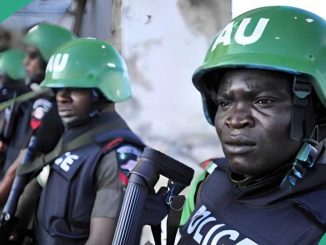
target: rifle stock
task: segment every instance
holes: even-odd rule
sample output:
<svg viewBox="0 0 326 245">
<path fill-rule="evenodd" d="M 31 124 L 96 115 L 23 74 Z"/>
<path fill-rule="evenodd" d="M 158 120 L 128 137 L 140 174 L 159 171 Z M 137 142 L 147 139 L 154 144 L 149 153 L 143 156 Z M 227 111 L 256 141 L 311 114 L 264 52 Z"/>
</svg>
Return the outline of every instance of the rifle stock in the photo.
<svg viewBox="0 0 326 245">
<path fill-rule="evenodd" d="M 158 227 L 161 221 L 168 213 L 170 206 L 169 200 L 180 193 L 191 181 L 194 173 L 193 169 L 162 153 L 148 147 L 146 147 L 141 157 L 132 171 L 130 175 L 128 184 L 114 237 L 112 245 L 124 245 L 139 244 L 139 240 L 142 226 L 147 224 Z M 163 187 L 158 193 L 154 193 L 154 187 L 159 178 L 160 174 L 170 179 L 170 188 Z M 156 244 L 160 244 L 159 240 Z"/>
</svg>

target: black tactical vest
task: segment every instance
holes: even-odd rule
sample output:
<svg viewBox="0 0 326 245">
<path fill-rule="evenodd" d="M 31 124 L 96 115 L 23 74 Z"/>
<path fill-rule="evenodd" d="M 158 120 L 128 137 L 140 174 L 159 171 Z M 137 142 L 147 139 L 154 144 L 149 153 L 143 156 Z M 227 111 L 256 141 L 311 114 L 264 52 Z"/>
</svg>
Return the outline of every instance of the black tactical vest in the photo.
<svg viewBox="0 0 326 245">
<path fill-rule="evenodd" d="M 10 122 L 12 129 L 11 135 L 6 137 L 9 137 L 8 142 L 9 142 L 6 150 L 4 163 L 3 161 L 0 173 L 0 179 L 2 179 L 8 169 L 18 156 L 20 151 L 25 148 L 31 135 L 32 131 L 30 123 L 33 101 L 31 102 L 25 102 L 19 105 L 19 107 L 15 113 L 14 120 Z"/>
<path fill-rule="evenodd" d="M 101 147 L 95 144 L 91 144 L 70 152 L 67 152 L 55 159 L 51 167 L 51 171 L 46 185 L 41 195 L 37 216 L 37 223 L 35 231 L 36 238 L 39 244 L 84 244 L 88 238 L 89 234 L 90 219 L 96 192 L 94 189 L 94 178 L 96 168 L 101 151 Z"/>
<path fill-rule="evenodd" d="M 62 154 L 53 161 L 51 167 L 50 175 L 41 195 L 37 215 L 37 222 L 34 229 L 36 239 L 38 244 L 57 245 L 85 244 L 89 236 L 90 221 L 96 193 L 95 187 L 95 176 L 96 168 L 102 156 L 109 151 L 115 149 L 115 147 L 110 148 L 104 147 L 104 142 L 108 143 L 106 146 L 111 144 L 116 138 L 123 138 L 124 140 L 121 145 L 130 143 L 142 149 L 144 145 L 129 129 L 108 132 L 98 135 L 97 139 L 101 144 L 98 143 L 88 144 L 77 149 Z"/>
<path fill-rule="evenodd" d="M 195 209 L 188 221 L 181 229 L 181 238 L 178 244 L 222 245 L 253 245 L 257 244 L 264 245 L 298 245 L 296 244 L 308 245 L 317 244 L 324 232 L 319 224 L 307 216 L 312 216 L 300 207 L 300 202 L 312 203 L 311 207 L 316 207 L 317 202 L 311 199 L 326 195 L 325 189 L 318 193 L 316 192 L 311 196 L 293 199 L 287 198 L 268 205 L 255 205 L 255 201 L 245 202 L 244 196 L 242 200 L 236 198 L 232 189 L 231 183 L 223 170 L 216 168 L 212 174 L 203 182 L 202 190 L 199 194 Z M 248 196 L 247 200 L 253 199 L 261 197 Z M 309 210 L 313 213 L 315 210 Z M 325 217 L 326 212 L 323 212 Z"/>
</svg>

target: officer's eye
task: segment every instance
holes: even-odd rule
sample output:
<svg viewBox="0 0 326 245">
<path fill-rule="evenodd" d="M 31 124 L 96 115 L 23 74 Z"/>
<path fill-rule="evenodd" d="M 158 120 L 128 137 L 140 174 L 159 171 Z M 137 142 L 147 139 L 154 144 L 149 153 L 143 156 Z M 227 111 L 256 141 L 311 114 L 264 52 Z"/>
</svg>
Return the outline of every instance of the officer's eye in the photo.
<svg viewBox="0 0 326 245">
<path fill-rule="evenodd" d="M 255 104 L 264 105 L 268 105 L 274 103 L 272 102 L 276 102 L 272 99 L 270 98 L 260 98 L 256 100 L 255 103 Z"/>
<path fill-rule="evenodd" d="M 37 51 L 28 51 L 27 53 L 26 51 L 26 56 L 27 54 L 28 58 L 32 60 L 38 57 L 40 57 L 40 53 Z"/>
<path fill-rule="evenodd" d="M 70 93 L 73 92 L 81 92 L 89 90 L 88 88 L 73 88 L 67 87 L 69 88 L 52 88 L 53 92 L 56 93 L 57 93 L 63 90 L 69 91 Z"/>
<path fill-rule="evenodd" d="M 231 105 L 231 101 L 223 99 L 219 99 L 221 100 L 217 100 L 217 106 L 222 109 L 224 109 L 230 106 Z"/>
</svg>

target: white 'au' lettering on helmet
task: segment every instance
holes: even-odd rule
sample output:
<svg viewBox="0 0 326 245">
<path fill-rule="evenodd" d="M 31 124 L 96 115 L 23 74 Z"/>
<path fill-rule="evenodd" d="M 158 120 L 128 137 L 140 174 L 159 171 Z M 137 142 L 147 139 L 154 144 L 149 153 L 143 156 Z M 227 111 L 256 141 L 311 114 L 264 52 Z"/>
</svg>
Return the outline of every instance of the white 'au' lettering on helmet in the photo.
<svg viewBox="0 0 326 245">
<path fill-rule="evenodd" d="M 260 18 L 254 30 L 250 36 L 246 36 L 245 33 L 246 29 L 250 23 L 252 19 L 250 18 L 244 18 L 241 22 L 238 29 L 237 29 L 234 37 L 234 41 L 239 44 L 244 45 L 246 45 L 254 43 L 258 41 L 261 37 L 269 21 L 269 19 L 265 18 Z M 212 51 L 216 48 L 218 44 L 222 43 L 225 46 L 230 44 L 231 42 L 231 38 L 232 30 L 235 22 L 231 22 L 220 32 L 212 46 L 211 51 Z"/>
<path fill-rule="evenodd" d="M 69 54 L 64 54 L 58 53 L 50 58 L 47 68 L 47 71 L 52 72 L 60 72 L 64 70 L 67 64 L 68 58 L 69 58 Z"/>
</svg>

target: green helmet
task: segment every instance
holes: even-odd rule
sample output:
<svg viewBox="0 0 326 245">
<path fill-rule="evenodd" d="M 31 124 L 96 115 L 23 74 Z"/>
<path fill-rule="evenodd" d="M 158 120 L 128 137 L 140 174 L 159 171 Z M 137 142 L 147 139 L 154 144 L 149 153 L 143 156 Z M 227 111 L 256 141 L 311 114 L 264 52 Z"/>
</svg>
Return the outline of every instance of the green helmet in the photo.
<svg viewBox="0 0 326 245">
<path fill-rule="evenodd" d="M 23 42 L 28 45 L 38 48 L 41 54 L 43 59 L 47 62 L 56 49 L 65 43 L 71 40 L 76 38 L 75 34 L 61 26 L 49 23 L 40 23 L 29 30 L 23 39 Z"/>
<path fill-rule="evenodd" d="M 310 81 L 322 104 L 326 107 L 326 21 L 317 15 L 299 8 L 284 6 L 274 6 L 270 7 L 263 7 L 249 11 L 235 18 L 221 31 L 217 34 L 206 55 L 204 62 L 195 72 L 193 76 L 193 82 L 195 86 L 202 94 L 205 115 L 209 123 L 213 124 L 216 108 L 205 93 L 205 89 L 209 80 L 209 76 L 213 73 L 218 76 L 221 71 L 226 68 L 252 68 L 281 71 L 298 75 L 308 76 Z"/>
<path fill-rule="evenodd" d="M 23 60 L 25 55 L 23 51 L 15 49 L 10 49 L 8 50 L 0 53 L 0 74 L 4 74 L 8 76 L 10 78 L 14 80 L 17 80 L 24 79 L 25 75 L 25 70 L 23 64 Z"/>
<path fill-rule="evenodd" d="M 98 88 L 106 98 L 111 101 L 116 102 L 122 101 L 127 99 L 131 96 L 131 92 L 126 64 L 118 52 L 108 43 L 92 38 L 81 38 L 69 42 L 59 48 L 51 58 L 47 66 L 45 78 L 41 85 L 41 86 L 53 88 L 61 88 L 65 87 L 72 88 Z"/>
</svg>

